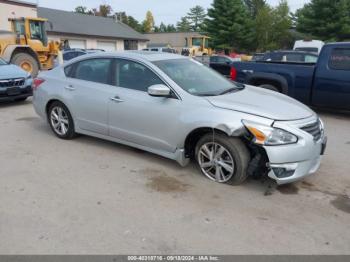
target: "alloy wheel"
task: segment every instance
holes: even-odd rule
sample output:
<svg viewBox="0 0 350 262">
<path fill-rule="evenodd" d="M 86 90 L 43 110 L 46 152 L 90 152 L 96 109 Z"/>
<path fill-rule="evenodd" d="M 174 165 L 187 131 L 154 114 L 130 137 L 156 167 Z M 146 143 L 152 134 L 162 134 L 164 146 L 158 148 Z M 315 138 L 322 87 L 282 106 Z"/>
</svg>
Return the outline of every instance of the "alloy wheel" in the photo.
<svg viewBox="0 0 350 262">
<path fill-rule="evenodd" d="M 201 169 L 204 174 L 210 179 L 217 182 L 224 183 L 231 179 L 235 172 L 235 164 L 232 156 L 228 150 L 223 146 L 219 144 L 214 142 L 209 142 L 211 143 L 206 143 L 201 146 L 199 150 L 198 157 L 198 162 Z"/>
<path fill-rule="evenodd" d="M 69 129 L 69 120 L 67 112 L 61 107 L 59 106 L 55 106 L 51 111 L 50 118 L 52 127 L 57 134 L 61 136 L 65 136 L 67 133 Z"/>
</svg>

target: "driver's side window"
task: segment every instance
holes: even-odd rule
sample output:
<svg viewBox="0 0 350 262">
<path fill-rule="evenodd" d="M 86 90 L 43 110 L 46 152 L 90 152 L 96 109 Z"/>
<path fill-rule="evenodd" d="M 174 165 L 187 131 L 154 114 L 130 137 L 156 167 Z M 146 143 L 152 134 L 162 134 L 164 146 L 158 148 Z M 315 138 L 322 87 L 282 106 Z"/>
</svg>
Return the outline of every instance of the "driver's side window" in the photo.
<svg viewBox="0 0 350 262">
<path fill-rule="evenodd" d="M 116 62 L 115 73 L 115 77 L 116 85 L 120 87 L 141 91 L 147 92 L 148 88 L 153 85 L 160 84 L 164 84 L 162 80 L 153 72 L 145 66 L 139 63 L 133 61 L 122 59 L 117 59 Z"/>
</svg>

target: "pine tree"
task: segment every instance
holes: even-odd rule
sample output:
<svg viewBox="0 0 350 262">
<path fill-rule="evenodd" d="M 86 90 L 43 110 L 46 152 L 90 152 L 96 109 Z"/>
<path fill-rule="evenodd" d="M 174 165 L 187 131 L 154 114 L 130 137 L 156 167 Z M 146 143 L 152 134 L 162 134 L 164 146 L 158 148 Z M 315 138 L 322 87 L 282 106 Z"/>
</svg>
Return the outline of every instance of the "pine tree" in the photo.
<svg viewBox="0 0 350 262">
<path fill-rule="evenodd" d="M 191 30 L 191 25 L 187 18 L 188 17 L 182 17 L 180 21 L 177 24 L 177 31 L 182 32 L 187 32 Z"/>
<path fill-rule="evenodd" d="M 204 8 L 198 5 L 190 9 L 189 13 L 187 15 L 187 19 L 191 25 L 191 30 L 196 32 L 199 31 L 200 31 L 202 24 L 204 21 L 206 17 L 206 13 Z"/>
<path fill-rule="evenodd" d="M 253 18 L 256 18 L 257 15 L 259 10 L 267 6 L 265 0 L 244 0 L 244 2 L 246 5 L 250 13 Z"/>
<path fill-rule="evenodd" d="M 296 24 L 297 30 L 302 33 L 310 34 L 319 39 L 326 41 L 342 41 L 350 39 L 350 0 L 313 0 L 308 4 L 307 4 L 296 12 L 297 19 Z"/>
<path fill-rule="evenodd" d="M 208 19 L 206 19 L 207 32 L 211 36 L 214 46 L 222 48 L 233 48 L 241 50 L 251 50 L 254 40 L 254 23 L 249 14 L 246 5 L 240 0 L 214 0 L 210 9 L 208 9 Z"/>
</svg>

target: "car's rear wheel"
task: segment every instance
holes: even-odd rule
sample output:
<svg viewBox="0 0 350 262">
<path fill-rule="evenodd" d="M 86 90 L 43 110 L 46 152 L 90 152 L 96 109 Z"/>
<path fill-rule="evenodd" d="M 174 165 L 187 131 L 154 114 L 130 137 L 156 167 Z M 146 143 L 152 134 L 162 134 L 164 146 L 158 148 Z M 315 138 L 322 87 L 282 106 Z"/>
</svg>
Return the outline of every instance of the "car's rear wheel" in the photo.
<svg viewBox="0 0 350 262">
<path fill-rule="evenodd" d="M 74 138 L 76 134 L 74 128 L 74 123 L 71 115 L 68 109 L 63 103 L 59 102 L 55 102 L 50 105 L 48 112 L 48 118 L 51 128 L 55 134 L 57 136 L 62 139 L 70 139 Z"/>
<path fill-rule="evenodd" d="M 246 179 L 248 175 L 247 172 L 250 156 L 249 151 L 241 140 L 237 138 L 230 138 L 224 135 L 216 134 L 215 135 L 213 140 L 213 134 L 209 134 L 202 137 L 197 144 L 195 154 L 198 165 L 202 173 L 208 178 L 213 181 L 235 185 L 243 183 Z"/>
</svg>

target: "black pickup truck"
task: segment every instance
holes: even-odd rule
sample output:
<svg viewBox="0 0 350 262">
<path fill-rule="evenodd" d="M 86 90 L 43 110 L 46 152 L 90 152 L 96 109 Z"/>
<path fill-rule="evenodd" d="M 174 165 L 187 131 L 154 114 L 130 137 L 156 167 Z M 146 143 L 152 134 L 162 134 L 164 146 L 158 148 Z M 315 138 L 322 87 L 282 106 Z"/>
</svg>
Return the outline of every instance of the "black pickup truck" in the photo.
<svg viewBox="0 0 350 262">
<path fill-rule="evenodd" d="M 274 62 L 270 61 L 240 62 L 227 61 L 224 67 L 223 63 L 219 68 L 210 63 L 210 66 L 214 69 L 225 75 L 229 75 L 232 80 L 243 83 L 262 87 L 286 94 L 310 106 L 330 108 L 342 110 L 350 110 L 350 43 L 334 43 L 325 45 L 322 50 L 316 63 Z"/>
</svg>

